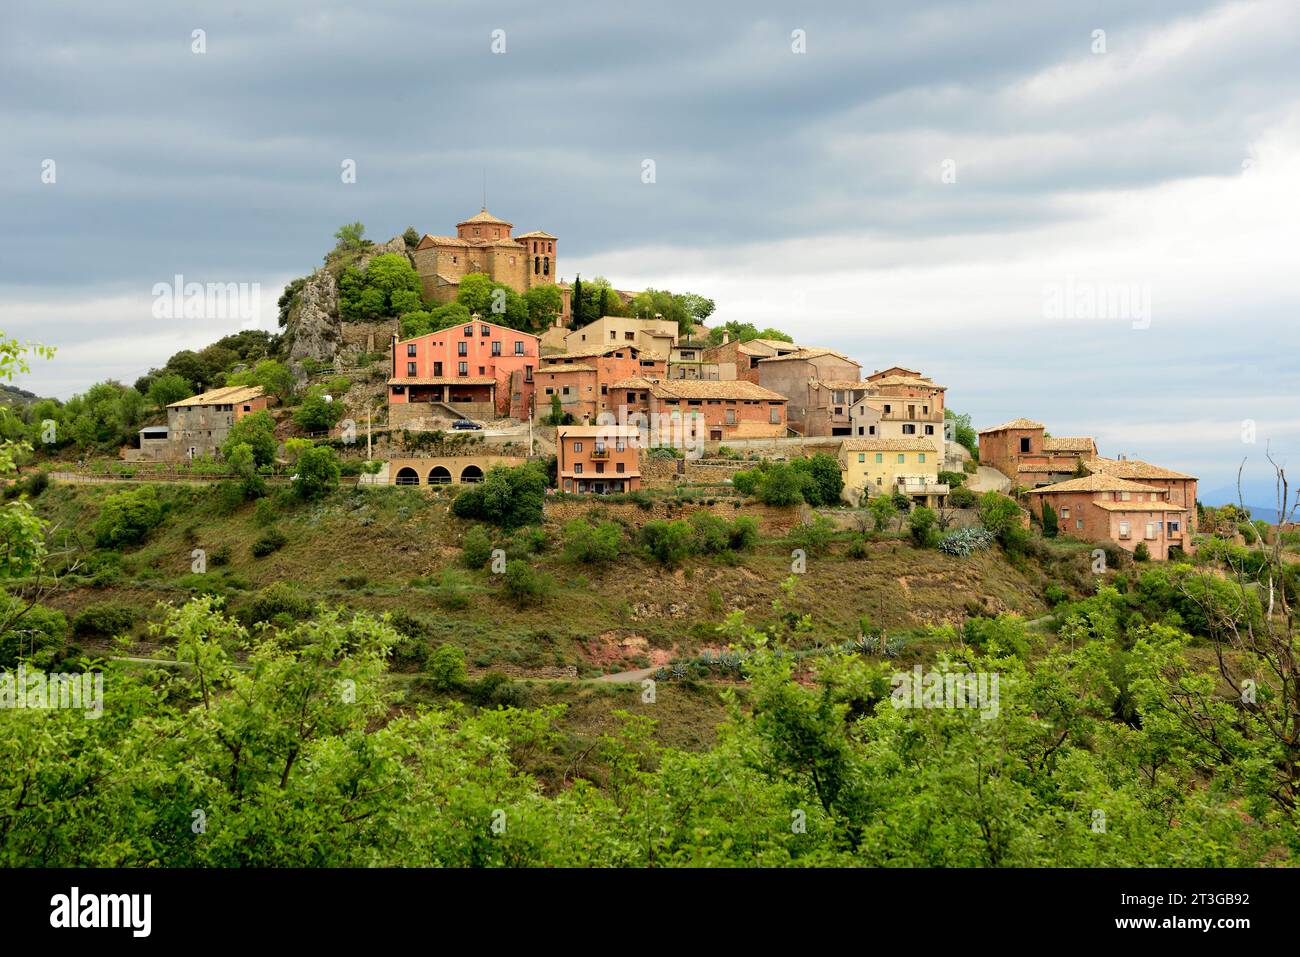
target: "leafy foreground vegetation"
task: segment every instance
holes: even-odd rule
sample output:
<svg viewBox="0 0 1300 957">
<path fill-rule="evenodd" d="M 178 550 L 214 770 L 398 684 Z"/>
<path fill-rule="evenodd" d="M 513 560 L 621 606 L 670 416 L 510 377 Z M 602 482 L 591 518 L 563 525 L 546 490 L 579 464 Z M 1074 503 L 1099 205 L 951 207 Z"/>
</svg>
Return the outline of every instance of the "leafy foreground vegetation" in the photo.
<svg viewBox="0 0 1300 957">
<path fill-rule="evenodd" d="M 109 669 L 102 717 L 91 721 L 78 711 L 5 710 L 0 754 L 0 852 L 6 865 L 190 866 L 899 865 L 903 866 L 1106 865 L 1228 866 L 1288 858 L 1297 838 L 1285 755 L 1252 732 L 1251 720 L 1220 713 L 1213 738 L 1182 723 L 1187 694 L 1212 691 L 1200 676 L 1178 677 L 1189 649 L 1187 636 L 1165 625 L 1140 625 L 1118 637 L 1099 627 L 1089 641 L 1027 653 L 1033 640 L 1013 616 L 949 651 L 953 669 L 1001 675 L 997 713 L 968 709 L 899 709 L 890 704 L 892 664 L 841 651 L 802 661 L 783 653 L 785 626 L 759 632 L 736 613 L 723 626 L 729 640 L 746 650 L 747 707 L 734 691 L 723 691 L 729 713 L 713 747 L 693 752 L 659 747 L 650 732 L 657 714 L 675 708 L 675 684 L 619 713 L 620 725 L 598 740 L 603 781 L 576 776 L 548 791 L 528 768 L 562 745 L 554 726 L 562 707 L 473 709 L 459 702 L 412 707 L 384 676 L 398 633 L 379 617 L 325 611 L 312 621 L 250 633 L 207 596 L 170 609 L 160 629 L 175 646 L 179 667 L 138 672 Z M 438 681 L 464 681 L 455 662 L 442 662 Z"/>
</svg>

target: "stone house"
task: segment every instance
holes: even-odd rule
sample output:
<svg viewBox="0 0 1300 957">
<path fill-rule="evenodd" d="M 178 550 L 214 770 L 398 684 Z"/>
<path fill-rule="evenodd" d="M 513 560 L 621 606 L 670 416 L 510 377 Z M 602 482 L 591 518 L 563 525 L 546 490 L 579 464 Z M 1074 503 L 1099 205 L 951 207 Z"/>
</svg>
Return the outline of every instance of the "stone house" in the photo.
<svg viewBox="0 0 1300 957">
<path fill-rule="evenodd" d="M 803 347 L 782 340 L 756 339 L 746 341 L 732 340 L 725 331 L 722 344 L 704 350 L 701 361 L 718 366 L 720 380 L 744 379 L 760 385 L 758 364 L 761 360 L 786 355 L 798 351 Z"/>
<path fill-rule="evenodd" d="M 1026 504 L 1034 516 L 1041 516 L 1043 503 L 1050 503 L 1057 515 L 1059 534 L 1092 542 L 1111 541 L 1133 553 L 1144 542 L 1153 560 L 1168 560 L 1172 549 L 1180 549 L 1183 554 L 1191 554 L 1195 508 L 1171 501 L 1169 489 L 1096 472 L 1090 475 L 1034 489 L 1026 494 Z"/>
<path fill-rule="evenodd" d="M 860 380 L 860 364 L 833 350 L 822 348 L 804 348 L 784 354 L 757 360 L 758 384 L 784 396 L 788 399 L 788 424 L 791 429 L 805 436 L 849 435 L 848 403 L 837 405 L 834 401 L 836 390 L 822 387 L 821 382 L 856 382 Z"/>
<path fill-rule="evenodd" d="M 633 376 L 644 376 L 658 379 L 665 375 L 666 365 L 663 358 L 631 344 L 615 344 L 588 348 L 543 357 L 535 379 L 537 402 L 536 414 L 540 417 L 549 414 L 553 395 L 559 395 L 562 409 L 572 415 L 576 423 L 593 423 L 603 411 L 617 412 L 618 405 L 609 394 L 614 383 Z"/>
<path fill-rule="evenodd" d="M 485 209 L 457 225 L 456 237 L 424 235 L 411 255 L 427 300 L 445 303 L 455 301 L 461 279 L 470 273 L 483 273 L 521 293 L 539 285 L 557 283 L 556 236 L 540 230 L 511 237 L 513 225 L 490 214 Z"/>
<path fill-rule="evenodd" d="M 244 416 L 267 409 L 270 399 L 257 386 L 228 386 L 189 397 L 170 404 L 167 408 L 167 426 L 150 426 L 140 430 L 140 445 L 138 449 L 128 449 L 126 455 L 127 461 L 155 461 L 176 462 L 206 457 L 217 457 L 233 425 Z"/>
</svg>

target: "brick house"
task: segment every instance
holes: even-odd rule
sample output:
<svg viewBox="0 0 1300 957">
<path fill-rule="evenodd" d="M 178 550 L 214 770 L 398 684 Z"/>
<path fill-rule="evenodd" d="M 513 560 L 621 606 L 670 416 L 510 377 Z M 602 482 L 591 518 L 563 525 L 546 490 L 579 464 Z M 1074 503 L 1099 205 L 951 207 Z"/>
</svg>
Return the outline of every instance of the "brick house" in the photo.
<svg viewBox="0 0 1300 957">
<path fill-rule="evenodd" d="M 539 363 L 538 337 L 475 317 L 470 322 L 406 340 L 393 336 L 391 347 L 391 376 L 388 381 L 389 423 L 395 426 L 405 426 L 424 416 L 464 417 L 490 419 L 501 417 L 525 418 L 533 400 L 533 374 Z"/>
<path fill-rule="evenodd" d="M 847 403 L 837 407 L 834 402 L 834 390 L 821 387 L 820 382 L 856 382 L 860 379 L 861 365 L 834 350 L 822 348 L 805 348 L 757 361 L 758 384 L 788 398 L 788 426 L 803 436 L 827 436 L 835 434 L 849 434 L 850 424 L 847 412 Z"/>
<path fill-rule="evenodd" d="M 167 408 L 168 426 L 153 426 L 140 430 L 140 448 L 127 450 L 128 461 L 178 461 L 217 456 L 233 425 L 243 417 L 268 408 L 270 400 L 257 386 L 228 386 L 189 397 L 170 404 Z"/>
<path fill-rule="evenodd" d="M 1097 455 L 1095 441 L 1089 437 L 1062 437 L 1046 436 L 1044 424 L 1021 418 L 979 432 L 980 464 L 996 468 L 1011 479 L 1013 486 L 1032 488 L 1056 483 L 1075 476 L 1083 465 Z"/>
<path fill-rule="evenodd" d="M 639 463 L 639 430 L 634 426 L 612 425 L 560 426 L 557 430 L 557 485 L 562 492 L 606 494 L 634 491 L 642 487 Z"/>
<path fill-rule="evenodd" d="M 780 340 L 764 339 L 755 339 L 743 342 L 731 339 L 724 331 L 722 344 L 703 350 L 702 362 L 718 366 L 720 380 L 744 379 L 760 385 L 758 367 L 760 360 L 786 355 L 801 349 L 798 345 Z"/>
<path fill-rule="evenodd" d="M 543 416 L 549 414 L 553 395 L 559 395 L 563 411 L 570 413 L 577 423 L 594 423 L 601 412 L 617 411 L 618 405 L 610 396 L 611 387 L 617 382 L 637 375 L 659 379 L 665 374 L 666 364 L 663 357 L 630 344 L 592 347 L 543 357 L 539 368 L 534 378 L 537 398 L 536 415 Z"/>
<path fill-rule="evenodd" d="M 1194 476 L 1154 465 L 1144 461 L 1122 457 L 1114 459 L 1095 456 L 1083 462 L 1083 467 L 1093 474 L 1103 474 L 1165 489 L 1171 503 L 1184 507 L 1189 513 L 1189 527 L 1194 534 L 1197 530 L 1197 516 L 1196 507 L 1198 479 Z"/>
<path fill-rule="evenodd" d="M 611 403 L 614 409 L 623 408 L 628 416 L 639 414 L 653 417 L 649 421 L 659 425 L 661 435 L 677 435 L 683 430 L 669 425 L 680 421 L 689 436 L 705 441 L 723 442 L 733 439 L 782 437 L 786 435 L 786 397 L 745 380 L 664 380 L 634 375 L 611 386 Z"/>
<path fill-rule="evenodd" d="M 1041 516 L 1043 503 L 1048 502 L 1057 513 L 1059 531 L 1061 535 L 1094 542 L 1111 541 L 1132 552 L 1136 550 L 1139 543 L 1145 543 L 1153 560 L 1168 560 L 1171 548 L 1180 548 L 1184 554 L 1192 554 L 1192 524 L 1196 508 L 1170 501 L 1168 489 L 1149 484 L 1135 482 L 1097 472 L 1086 477 L 1073 479 L 1032 490 L 1026 494 L 1026 505 L 1034 516 Z"/>
<path fill-rule="evenodd" d="M 863 381 L 864 390 L 855 394 L 850 411 L 850 434 L 855 438 L 904 438 L 919 437 L 931 441 L 942 452 L 945 448 L 944 425 L 944 399 L 946 387 L 915 371 L 896 366 L 875 373 Z"/>
<path fill-rule="evenodd" d="M 937 480 L 944 459 L 938 439 L 910 436 L 898 438 L 869 437 L 845 439 L 839 446 L 838 457 L 845 489 L 844 497 L 854 504 L 859 504 L 865 499 L 884 494 L 902 493 L 915 502 L 932 507 L 942 503 L 950 488 Z"/>
</svg>

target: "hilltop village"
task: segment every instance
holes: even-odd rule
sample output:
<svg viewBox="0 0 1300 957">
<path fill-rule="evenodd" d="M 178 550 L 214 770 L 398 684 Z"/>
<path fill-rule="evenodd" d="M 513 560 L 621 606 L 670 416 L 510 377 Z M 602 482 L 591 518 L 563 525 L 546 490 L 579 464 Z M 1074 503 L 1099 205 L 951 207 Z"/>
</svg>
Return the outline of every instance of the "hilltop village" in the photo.
<svg viewBox="0 0 1300 957">
<path fill-rule="evenodd" d="M 402 335 L 409 323 L 391 323 L 387 344 L 375 343 L 376 327 L 369 327 L 369 347 L 385 354 L 382 407 L 370 410 L 369 432 L 473 436 L 475 454 L 437 449 L 417 455 L 397 451 L 361 481 L 413 486 L 468 484 L 481 481 L 488 468 L 555 456 L 554 492 L 573 495 L 626 494 L 657 485 L 690 483 L 696 474 L 723 478 L 763 462 L 831 455 L 840 467 L 843 502 L 859 508 L 884 495 L 902 508 L 959 509 L 971 506 L 974 495 L 995 491 L 1014 497 L 1036 523 L 1050 512 L 1058 534 L 1117 546 L 1156 560 L 1192 552 L 1197 513 L 1195 476 L 1124 456 L 1104 457 L 1090 437 L 1059 437 L 1029 417 L 989 426 L 959 442 L 958 418 L 948 413 L 947 388 L 919 370 L 896 364 L 867 372 L 860 362 L 825 344 L 759 337 L 745 339 L 662 316 L 602 315 L 574 324 L 573 286 L 558 279 L 555 236 L 540 229 L 512 237 L 512 225 L 484 210 L 457 225 L 457 236 L 420 236 L 410 255 L 425 303 L 454 303 L 463 284 L 483 280 L 523 295 L 544 286 L 560 293 L 552 324 L 535 334 L 505 324 L 491 308 L 424 334 Z M 229 386 L 176 400 L 167 407 L 167 423 L 141 429 L 139 447 L 125 452 L 132 461 L 173 461 L 217 456 L 230 428 L 245 415 L 267 409 L 269 398 L 259 386 Z M 625 306 L 635 294 L 618 290 L 617 301 Z M 358 417 L 343 419 L 355 439 Z"/>
</svg>

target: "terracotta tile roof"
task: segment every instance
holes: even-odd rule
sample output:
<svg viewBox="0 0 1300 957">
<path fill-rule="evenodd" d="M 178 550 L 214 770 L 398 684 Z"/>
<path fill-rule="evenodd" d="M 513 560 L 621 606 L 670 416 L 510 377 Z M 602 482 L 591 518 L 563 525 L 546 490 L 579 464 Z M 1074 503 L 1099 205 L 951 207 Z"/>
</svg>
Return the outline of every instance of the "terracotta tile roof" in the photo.
<svg viewBox="0 0 1300 957">
<path fill-rule="evenodd" d="M 724 399 L 778 401 L 783 403 L 788 400 L 785 396 L 746 380 L 678 380 L 652 382 L 651 389 L 658 398 L 697 399 Z"/>
<path fill-rule="evenodd" d="M 438 377 L 391 378 L 386 381 L 388 385 L 494 385 L 498 382 L 494 377 L 488 376 L 445 377 Z"/>
<path fill-rule="evenodd" d="M 464 337 L 461 331 L 466 325 L 486 325 L 494 329 L 525 340 L 530 339 L 539 341 L 539 337 L 533 334 L 514 329 L 503 325 L 485 320 L 476 313 L 468 320 L 449 327 L 406 339 L 399 340 L 397 344 L 400 345 L 430 337 L 446 335 L 452 332 L 458 338 L 463 338 L 468 341 L 470 337 Z M 493 358 L 504 358 L 499 356 Z"/>
<path fill-rule="evenodd" d="M 612 423 L 606 425 L 572 426 L 557 426 L 557 436 L 562 437 L 586 438 L 593 437 L 639 436 L 639 427 L 632 425 Z"/>
<path fill-rule="evenodd" d="M 513 224 L 507 222 L 487 212 L 484 207 L 480 212 L 469 218 L 457 224 L 458 226 L 469 224 L 483 224 L 483 223 L 513 226 Z"/>
<path fill-rule="evenodd" d="M 1032 494 L 1045 493 L 1118 491 L 1143 492 L 1160 492 L 1165 490 L 1156 487 L 1142 484 L 1098 473 L 1081 478 L 1073 479 L 1031 490 Z"/>
<path fill-rule="evenodd" d="M 1095 441 L 1090 437 L 1045 437 L 1043 444 L 1044 451 L 1051 452 L 1090 452 L 1095 450 Z"/>
<path fill-rule="evenodd" d="M 618 381 L 610 385 L 611 389 L 619 388 L 622 389 L 633 389 L 638 390 L 649 389 L 659 381 L 639 376 L 633 376 Z"/>
<path fill-rule="evenodd" d="M 876 370 L 869 378 L 874 378 L 879 377 L 884 378 L 886 373 L 904 374 L 912 376 L 920 377 L 921 373 L 917 370 L 908 369 L 900 366 L 893 366 L 883 370 Z"/>
<path fill-rule="evenodd" d="M 535 230 L 530 232 L 518 235 L 515 239 L 541 239 L 554 240 L 558 237 L 541 230 Z"/>
<path fill-rule="evenodd" d="M 245 401 L 263 396 L 263 389 L 258 386 L 228 386 L 189 397 L 169 404 L 168 407 L 184 407 L 204 405 L 232 404 Z"/>
<path fill-rule="evenodd" d="M 1172 479 L 1195 480 L 1194 476 L 1150 464 L 1144 461 L 1131 459 L 1119 460 L 1101 457 L 1097 457 L 1084 462 L 1085 468 L 1096 473 L 1102 473 L 1120 478 L 1135 480 L 1148 479 Z"/>
<path fill-rule="evenodd" d="M 876 386 L 901 386 L 931 389 L 937 391 L 946 391 L 946 386 L 937 384 L 927 377 L 920 377 L 896 375 L 883 377 L 872 381 Z"/>
<path fill-rule="evenodd" d="M 1173 511 L 1180 512 L 1190 511 L 1188 507 L 1161 501 L 1153 502 L 1127 501 L 1095 501 L 1091 504 L 1110 512 L 1151 512 L 1156 511 L 1169 512 Z"/>
<path fill-rule="evenodd" d="M 422 246 L 426 240 L 432 245 L 451 245 L 465 247 L 470 245 L 467 241 L 457 237 L 445 236 L 436 236 L 426 234 L 421 243 Z"/>
<path fill-rule="evenodd" d="M 779 350 L 783 349 L 796 350 L 803 348 L 794 343 L 783 340 L 761 338 L 757 338 L 752 340 L 747 340 L 747 342 L 755 342 Z"/>
<path fill-rule="evenodd" d="M 580 363 L 564 364 L 566 363 L 547 364 L 543 360 L 543 365 L 536 370 L 536 374 L 557 374 L 573 372 L 594 372 L 598 371 L 596 367 L 591 365 Z"/>
<path fill-rule="evenodd" d="M 760 362 L 803 361 L 828 356 L 852 362 L 847 356 L 829 348 L 810 347 L 796 349 L 795 351 L 782 355 L 768 357 L 760 360 Z"/>
<path fill-rule="evenodd" d="M 1013 429 L 1040 429 L 1045 428 L 1044 424 L 1024 418 L 1018 418 L 997 426 L 979 430 L 979 434 L 991 433 Z"/>
<path fill-rule="evenodd" d="M 840 451 L 906 451 L 939 452 L 933 441 L 922 438 L 876 438 L 864 437 L 845 439 L 840 445 Z"/>
</svg>

